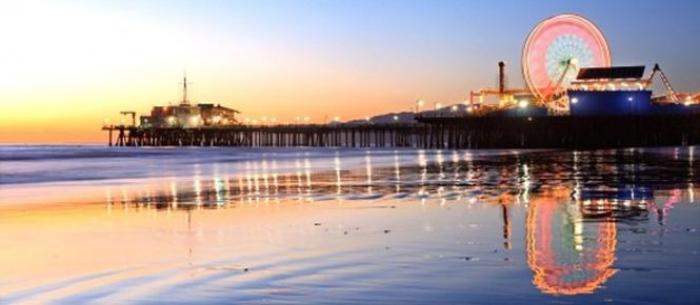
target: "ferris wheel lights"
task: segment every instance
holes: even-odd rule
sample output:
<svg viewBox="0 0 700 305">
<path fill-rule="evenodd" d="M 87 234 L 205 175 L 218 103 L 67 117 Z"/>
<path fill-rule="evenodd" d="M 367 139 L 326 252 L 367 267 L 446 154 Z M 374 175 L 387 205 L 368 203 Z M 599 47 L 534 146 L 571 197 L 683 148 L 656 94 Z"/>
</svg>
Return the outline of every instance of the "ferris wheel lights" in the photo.
<svg viewBox="0 0 700 305">
<path fill-rule="evenodd" d="M 571 88 L 571 84 L 575 79 L 579 69 L 589 67 L 607 67 L 611 65 L 611 58 L 607 42 L 601 32 L 592 22 L 578 15 L 564 14 L 546 19 L 539 23 L 529 34 L 522 52 L 522 72 L 527 87 L 537 100 L 548 100 L 553 93 L 561 89 Z"/>
</svg>

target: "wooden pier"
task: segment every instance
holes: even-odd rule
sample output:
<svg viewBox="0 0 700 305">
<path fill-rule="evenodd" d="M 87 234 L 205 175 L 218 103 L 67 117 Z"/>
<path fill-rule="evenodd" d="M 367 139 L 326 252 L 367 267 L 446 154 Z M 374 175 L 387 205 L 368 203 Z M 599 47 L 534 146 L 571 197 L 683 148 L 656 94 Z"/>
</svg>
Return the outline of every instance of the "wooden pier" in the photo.
<svg viewBox="0 0 700 305">
<path fill-rule="evenodd" d="M 109 146 L 228 146 L 251 147 L 399 147 L 460 149 L 489 148 L 586 148 L 700 145 L 700 115 L 669 115 L 662 116 L 579 117 L 561 116 L 533 117 L 416 117 L 418 123 L 406 124 L 395 123 L 356 125 L 343 124 L 273 125 L 266 126 L 254 125 L 240 125 L 216 127 L 186 128 L 142 128 L 133 126 L 113 125 L 103 127 L 109 134 Z"/>
<path fill-rule="evenodd" d="M 141 128 L 130 126 L 107 126 L 102 129 L 109 131 L 110 135 L 109 145 L 124 146 L 202 146 L 283 147 L 305 146 L 314 147 L 412 147 L 416 145 L 424 146 L 429 145 L 421 142 L 427 129 L 425 124 L 354 125 L 312 125 L 239 125 L 220 127 L 182 128 Z M 117 132 L 116 142 L 113 143 L 111 134 Z"/>
</svg>

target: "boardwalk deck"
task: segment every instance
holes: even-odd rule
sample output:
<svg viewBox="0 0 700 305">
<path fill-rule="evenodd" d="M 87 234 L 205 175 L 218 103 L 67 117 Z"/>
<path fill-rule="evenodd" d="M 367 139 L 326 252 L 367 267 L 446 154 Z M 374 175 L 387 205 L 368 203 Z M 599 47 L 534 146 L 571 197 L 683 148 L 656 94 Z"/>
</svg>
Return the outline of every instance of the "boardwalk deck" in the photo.
<svg viewBox="0 0 700 305">
<path fill-rule="evenodd" d="M 197 146 L 286 147 L 300 146 L 323 147 L 404 147 L 427 148 L 575 148 L 692 145 L 700 144 L 700 115 L 676 115 L 672 116 L 578 117 L 561 116 L 539 117 L 419 117 L 415 124 L 378 124 L 356 125 L 335 124 L 329 125 L 286 125 L 260 126 L 242 125 L 222 127 L 184 128 L 142 128 L 130 126 L 106 126 L 102 129 L 109 131 L 109 144 L 119 146 Z M 116 142 L 112 142 L 114 131 L 117 135 Z"/>
</svg>

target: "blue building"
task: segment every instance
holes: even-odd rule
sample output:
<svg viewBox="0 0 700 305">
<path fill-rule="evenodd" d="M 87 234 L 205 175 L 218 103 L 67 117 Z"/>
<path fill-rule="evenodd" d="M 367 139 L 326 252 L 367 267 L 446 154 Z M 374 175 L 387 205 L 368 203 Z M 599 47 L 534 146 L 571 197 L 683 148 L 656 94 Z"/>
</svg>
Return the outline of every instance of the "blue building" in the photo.
<svg viewBox="0 0 700 305">
<path fill-rule="evenodd" d="M 645 66 L 625 67 L 584 68 L 579 71 L 576 81 L 572 82 L 571 86 L 567 91 L 570 115 L 575 116 L 616 116 L 623 115 L 628 116 L 668 114 L 687 114 L 700 113 L 700 105 L 695 104 L 663 103 L 655 103 L 652 98 L 652 91 L 648 89 L 651 84 L 651 78 L 643 79 Z"/>
</svg>

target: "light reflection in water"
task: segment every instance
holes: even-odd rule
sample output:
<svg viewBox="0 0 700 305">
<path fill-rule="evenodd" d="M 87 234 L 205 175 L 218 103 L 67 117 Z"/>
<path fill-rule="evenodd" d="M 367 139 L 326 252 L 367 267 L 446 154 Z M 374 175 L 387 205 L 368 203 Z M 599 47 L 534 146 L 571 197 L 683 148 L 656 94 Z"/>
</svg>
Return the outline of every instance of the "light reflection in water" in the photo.
<svg viewBox="0 0 700 305">
<path fill-rule="evenodd" d="M 197 207 L 201 207 L 202 205 L 202 194 L 201 179 L 201 175 L 200 171 L 199 164 L 195 164 L 194 167 L 193 186 L 194 184 L 193 190 L 194 188 L 194 202 Z"/>
<path fill-rule="evenodd" d="M 367 189 L 367 194 L 370 195 L 373 193 L 372 184 L 373 180 L 372 179 L 372 167 L 371 156 L 370 151 L 367 151 L 365 158 L 365 163 L 367 179 L 366 181 Z"/>
<path fill-rule="evenodd" d="M 584 215 L 580 210 L 580 203 L 564 204 L 560 202 L 568 200 L 569 189 L 552 190 L 548 195 L 534 200 L 530 204 L 527 211 L 526 227 L 527 261 L 534 274 L 533 284 L 544 293 L 566 295 L 572 295 L 593 292 L 615 274 L 616 270 L 613 267 L 617 242 L 616 235 L 616 223 L 606 217 L 596 222 L 585 224 L 585 229 L 583 222 Z M 603 212 L 608 212 L 614 206 L 607 202 L 596 208 Z M 590 230 L 594 237 L 583 241 L 583 229 Z"/>
<path fill-rule="evenodd" d="M 340 159 L 337 152 L 334 159 L 335 170 L 336 176 L 336 192 L 337 196 L 342 194 L 342 189 L 341 170 L 341 166 Z"/>
<path fill-rule="evenodd" d="M 394 155 L 394 162 L 395 182 L 395 193 L 399 193 L 401 189 L 400 185 L 401 185 L 400 169 L 399 158 L 398 154 L 395 150 Z"/>
<path fill-rule="evenodd" d="M 364 189 L 372 200 L 403 200 L 407 204 L 417 202 L 429 208 L 463 203 L 470 205 L 481 202 L 494 207 L 501 218 L 503 248 L 510 251 L 514 248 L 513 233 L 515 210 L 524 208 L 525 252 L 528 266 L 533 273 L 532 284 L 546 294 L 569 295 L 592 293 L 616 274 L 617 221 L 647 221 L 650 214 L 656 214 L 660 224 L 664 224 L 666 216 L 683 197 L 681 189 L 674 189 L 668 199 L 656 198 L 650 188 L 638 182 L 644 177 L 639 165 L 617 164 L 617 159 L 636 155 L 636 151 L 625 151 L 612 157 L 596 152 L 574 152 L 569 155 L 570 172 L 560 169 L 554 174 L 548 162 L 536 162 L 525 153 L 498 156 L 498 166 L 493 168 L 494 157 L 482 158 L 470 152 L 450 152 L 450 162 L 445 162 L 442 151 L 431 152 L 420 150 L 403 159 L 404 152 L 393 151 L 382 166 L 375 167 L 371 153 L 364 153 L 362 166 L 349 164 L 345 169 L 342 155 L 338 153 L 327 159 L 313 159 L 317 168 L 312 166 L 311 158 L 304 156 L 278 164 L 279 160 L 245 161 L 243 174 L 225 170 L 214 165 L 211 181 L 203 180 L 203 169 L 194 165 L 191 187 L 179 188 L 174 177 L 161 192 L 157 189 L 130 198 L 125 188 L 121 187 L 119 200 L 114 199 L 111 187 L 104 192 L 108 209 L 120 201 L 123 210 L 133 206 L 189 210 L 194 207 L 211 208 L 260 203 L 278 203 L 294 198 L 300 203 L 334 200 L 368 199 L 356 196 Z M 678 180 L 688 185 L 687 198 L 693 203 L 693 159 L 689 158 L 685 177 Z M 607 175 L 628 182 L 615 185 L 601 183 L 600 175 Z M 191 227 L 192 215 L 188 212 L 187 224 Z M 388 197 L 399 192 L 408 195 Z M 194 241 L 190 240 L 190 256 Z M 434 162 L 428 162 L 432 153 Z M 678 158 L 677 151 L 672 158 Z"/>
<path fill-rule="evenodd" d="M 304 173 L 306 181 L 305 195 L 305 199 L 308 201 L 313 201 L 313 199 L 311 196 L 312 189 L 311 176 L 311 163 L 309 158 L 305 158 L 304 161 Z"/>
</svg>

